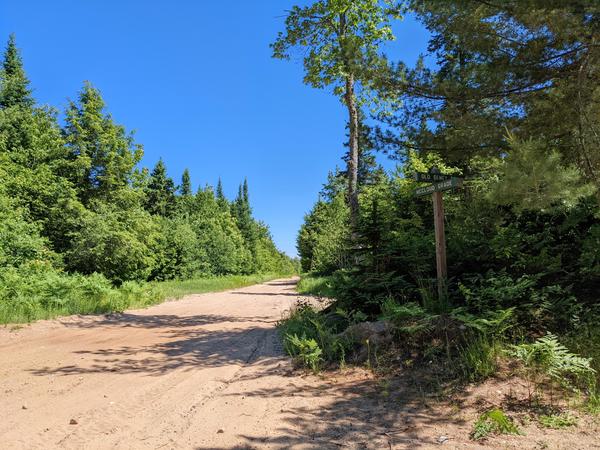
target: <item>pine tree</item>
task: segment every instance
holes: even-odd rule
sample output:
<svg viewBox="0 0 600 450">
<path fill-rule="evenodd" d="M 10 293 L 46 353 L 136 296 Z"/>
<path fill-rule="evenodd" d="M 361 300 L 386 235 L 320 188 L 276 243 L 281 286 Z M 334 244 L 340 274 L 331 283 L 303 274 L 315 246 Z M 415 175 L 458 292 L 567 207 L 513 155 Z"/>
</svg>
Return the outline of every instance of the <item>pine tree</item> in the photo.
<svg viewBox="0 0 600 450">
<path fill-rule="evenodd" d="M 174 210 L 176 201 L 175 194 L 176 189 L 173 180 L 168 176 L 164 162 L 160 159 L 155 166 L 151 174 L 149 182 L 146 191 L 146 198 L 145 207 L 147 211 L 154 215 L 169 216 Z"/>
<path fill-rule="evenodd" d="M 256 243 L 257 237 L 256 232 L 256 228 L 249 202 L 248 187 L 247 180 L 245 180 L 243 184 L 240 184 L 237 197 L 232 204 L 232 214 L 243 237 L 246 247 L 250 252 L 253 258 L 254 264 L 256 257 Z"/>
<path fill-rule="evenodd" d="M 104 112 L 105 104 L 98 90 L 87 81 L 78 96 L 78 102 L 71 102 L 66 112 L 66 125 L 63 133 L 74 163 L 72 178 L 84 202 L 94 198 L 107 199 L 116 191 L 125 187 L 129 184 L 136 164 L 140 161 L 143 154 L 143 149 L 141 145 L 135 144 L 132 134 L 127 134 L 124 127 L 115 123 L 110 115 Z"/>
<path fill-rule="evenodd" d="M 182 180 L 181 185 L 179 189 L 181 196 L 186 197 L 188 197 L 192 195 L 192 191 L 190 175 L 189 171 L 186 167 L 182 175 Z"/>
<path fill-rule="evenodd" d="M 15 35 L 11 34 L 9 38 L 2 65 L 0 92 L 0 109 L 9 108 L 15 106 L 32 107 L 34 103 L 29 86 L 29 81 L 25 73 L 19 51 L 16 46 Z"/>
<path fill-rule="evenodd" d="M 249 204 L 248 187 L 248 183 L 246 178 L 245 177 L 242 190 L 243 196 L 243 200 L 247 207 L 249 208 Z"/>
<path fill-rule="evenodd" d="M 216 193 L 216 197 L 218 205 L 223 209 L 228 209 L 228 202 L 224 194 L 223 189 L 222 182 L 220 178 L 219 179 L 217 184 Z"/>
</svg>

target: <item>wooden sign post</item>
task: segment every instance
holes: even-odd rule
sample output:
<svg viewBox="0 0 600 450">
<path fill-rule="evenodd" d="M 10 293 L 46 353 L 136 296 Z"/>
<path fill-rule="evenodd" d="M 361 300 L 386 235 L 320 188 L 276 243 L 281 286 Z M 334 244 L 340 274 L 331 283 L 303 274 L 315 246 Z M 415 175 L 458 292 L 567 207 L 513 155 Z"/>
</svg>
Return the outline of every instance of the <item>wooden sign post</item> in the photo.
<svg viewBox="0 0 600 450">
<path fill-rule="evenodd" d="M 443 200 L 443 191 L 449 190 L 462 185 L 462 178 L 441 174 L 439 170 L 434 167 L 427 173 L 416 173 L 415 176 L 416 181 L 429 182 L 434 182 L 430 185 L 416 189 L 415 196 L 422 196 L 432 194 L 433 204 L 436 251 L 436 258 L 437 280 L 438 295 L 441 300 L 444 296 L 446 291 L 447 269 L 446 244 L 445 235 L 445 218 Z"/>
</svg>

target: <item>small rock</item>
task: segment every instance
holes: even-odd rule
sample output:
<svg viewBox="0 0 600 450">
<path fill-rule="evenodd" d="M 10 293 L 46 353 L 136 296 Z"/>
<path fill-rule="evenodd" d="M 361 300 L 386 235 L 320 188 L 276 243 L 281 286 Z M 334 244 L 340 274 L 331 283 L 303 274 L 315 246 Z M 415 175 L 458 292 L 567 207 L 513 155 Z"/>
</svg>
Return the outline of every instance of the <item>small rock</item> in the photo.
<svg viewBox="0 0 600 450">
<path fill-rule="evenodd" d="M 28 409 L 26 405 L 23 405 L 22 408 L 23 410 L 27 410 Z"/>
<path fill-rule="evenodd" d="M 437 440 L 437 441 L 439 444 L 443 444 L 449 440 L 448 436 L 441 435 Z"/>
<path fill-rule="evenodd" d="M 76 425 L 78 424 L 77 420 L 73 419 L 71 419 L 69 423 L 71 424 L 69 425 Z"/>
<path fill-rule="evenodd" d="M 222 434 L 226 431 L 222 428 L 221 428 L 217 431 L 218 434 Z"/>
</svg>

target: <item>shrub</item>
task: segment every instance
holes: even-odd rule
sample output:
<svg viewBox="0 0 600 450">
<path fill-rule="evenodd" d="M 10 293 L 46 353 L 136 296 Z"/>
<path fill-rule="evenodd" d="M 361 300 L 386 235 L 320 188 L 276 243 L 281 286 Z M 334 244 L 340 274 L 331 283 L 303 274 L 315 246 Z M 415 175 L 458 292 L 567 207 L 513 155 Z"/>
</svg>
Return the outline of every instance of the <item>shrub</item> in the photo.
<svg viewBox="0 0 600 450">
<path fill-rule="evenodd" d="M 72 232 L 72 241 L 70 250 L 66 253 L 66 262 L 70 270 L 76 271 L 84 274 L 101 273 L 110 279 L 118 283 L 131 280 L 147 280 L 155 261 L 152 252 L 158 233 L 158 226 L 151 216 L 145 211 L 140 208 L 133 208 L 129 210 L 119 210 L 115 207 L 107 204 L 97 202 L 94 206 L 94 212 L 88 211 L 82 218 L 82 222 L 77 231 Z"/>
<path fill-rule="evenodd" d="M 595 371 L 591 366 L 591 360 L 572 353 L 552 334 L 548 334 L 544 337 L 539 339 L 532 343 L 528 343 L 512 346 L 509 354 L 523 363 L 528 379 L 533 385 L 535 391 L 541 387 L 545 377 L 553 384 L 557 384 L 562 387 L 577 392 L 581 389 L 587 389 L 589 393 L 593 394 L 595 390 Z"/>
<path fill-rule="evenodd" d="M 347 327 L 346 321 L 328 320 L 327 316 L 321 314 L 309 305 L 305 304 L 301 304 L 294 310 L 290 314 L 287 318 L 280 322 L 279 327 L 284 339 L 284 347 L 287 353 L 295 357 L 298 353 L 297 339 L 305 341 L 303 344 L 305 348 L 310 348 L 306 341 L 314 340 L 320 350 L 319 355 L 326 361 L 344 363 L 346 352 L 353 344 L 346 339 L 339 336 L 339 332 L 341 331 L 339 327 L 342 322 Z"/>
<path fill-rule="evenodd" d="M 146 306 L 157 302 L 164 298 L 164 294 L 158 286 L 151 284 L 142 284 L 135 282 L 127 282 L 117 289 L 107 278 L 100 274 L 86 276 L 78 274 L 66 274 L 46 265 L 35 264 L 16 268 L 10 268 L 0 272 L 0 323 L 10 323 L 29 322 L 34 320 L 50 318 L 62 315 L 81 314 L 95 314 L 122 311 L 126 308 Z"/>
<path fill-rule="evenodd" d="M 576 417 L 572 415 L 568 414 L 559 414 L 555 415 L 542 415 L 538 417 L 539 424 L 546 428 L 558 429 L 565 428 L 577 425 L 578 421 Z"/>
<path fill-rule="evenodd" d="M 482 414 L 475 423 L 470 437 L 474 440 L 481 440 L 486 438 L 490 434 L 520 434 L 518 427 L 513 423 L 512 419 L 505 414 L 501 409 L 493 409 Z"/>
<path fill-rule="evenodd" d="M 304 366 L 310 368 L 313 372 L 317 372 L 319 369 L 319 365 L 322 360 L 322 350 L 314 339 L 309 339 L 304 335 L 300 338 L 295 334 L 291 335 L 287 334 L 284 337 L 284 346 L 288 354 L 292 356 Z"/>
</svg>

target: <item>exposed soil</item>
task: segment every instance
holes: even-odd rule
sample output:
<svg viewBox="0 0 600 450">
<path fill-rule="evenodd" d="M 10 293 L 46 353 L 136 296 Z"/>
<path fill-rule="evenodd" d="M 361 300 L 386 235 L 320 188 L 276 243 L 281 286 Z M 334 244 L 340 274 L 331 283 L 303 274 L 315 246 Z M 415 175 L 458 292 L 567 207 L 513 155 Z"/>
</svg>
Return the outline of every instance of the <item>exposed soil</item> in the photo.
<svg viewBox="0 0 600 450">
<path fill-rule="evenodd" d="M 283 354 L 274 325 L 298 298 L 294 290 L 296 280 L 281 280 L 223 293 L 195 295 L 147 309 L 103 317 L 75 317 L 40 322 L 22 328 L 6 327 L 0 331 L 0 448 L 178 449 L 281 448 L 316 449 L 365 448 L 381 449 L 420 448 L 600 448 L 598 424 L 591 417 L 581 417 L 578 428 L 558 431 L 541 429 L 533 422 L 522 424 L 525 436 L 497 436 L 481 444 L 469 440 L 469 431 L 480 412 L 491 405 L 503 404 L 522 388 L 517 381 L 495 380 L 443 401 L 425 395 L 408 378 L 376 379 L 369 371 L 358 369 L 315 375 L 298 373 Z"/>
</svg>

